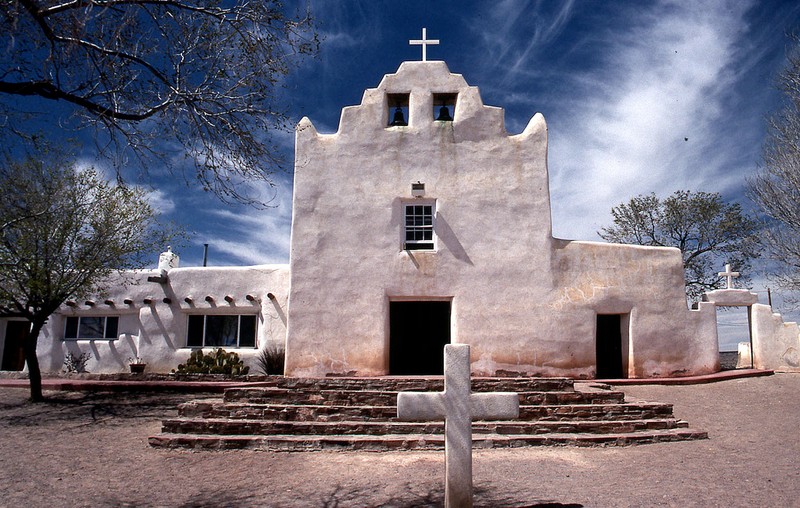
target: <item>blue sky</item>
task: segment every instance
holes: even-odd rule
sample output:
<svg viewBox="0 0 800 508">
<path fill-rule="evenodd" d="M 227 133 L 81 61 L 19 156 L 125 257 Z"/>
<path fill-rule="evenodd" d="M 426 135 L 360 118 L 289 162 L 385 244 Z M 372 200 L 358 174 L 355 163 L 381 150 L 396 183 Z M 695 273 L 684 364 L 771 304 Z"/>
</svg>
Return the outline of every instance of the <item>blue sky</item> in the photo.
<svg viewBox="0 0 800 508">
<path fill-rule="evenodd" d="M 542 112 L 548 122 L 550 138 L 549 162 L 555 235 L 571 239 L 597 239 L 596 230 L 610 223 L 610 207 L 640 193 L 666 194 L 678 189 L 717 191 L 749 208 L 744 192 L 745 180 L 758 165 L 766 115 L 778 107 L 780 96 L 774 87 L 775 76 L 785 62 L 787 32 L 800 30 L 800 5 L 795 2 L 602 2 L 598 1 L 552 2 L 501 1 L 497 2 L 311 1 L 311 7 L 323 39 L 319 57 L 305 61 L 286 82 L 286 104 L 296 121 L 307 115 L 321 132 L 335 132 L 342 107 L 359 103 L 364 89 L 376 86 L 384 74 L 394 72 L 402 61 L 420 59 L 420 47 L 408 45 L 408 39 L 419 39 L 423 25 L 441 45 L 429 47 L 428 59 L 446 61 L 450 69 L 480 88 L 484 103 L 504 108 L 508 132 L 518 133 L 536 112 Z M 221 204 L 212 196 L 168 182 L 159 182 L 156 198 L 162 209 L 193 232 L 189 245 L 181 250 L 184 265 L 201 263 L 203 243 L 210 243 L 209 265 L 287 262 L 291 211 L 291 173 L 275 174 L 278 185 L 272 208 L 263 211 Z M 293 134 L 285 133 L 277 138 L 291 158 Z"/>
<path fill-rule="evenodd" d="M 428 37 L 442 42 L 428 48 L 428 60 L 445 60 L 452 72 L 463 74 L 468 83 L 479 87 L 485 104 L 504 108 L 508 132 L 518 134 L 537 111 L 545 116 L 549 129 L 549 163 L 554 233 L 560 238 L 599 240 L 595 231 L 610 223 L 610 208 L 640 193 L 668 194 L 679 188 L 717 192 L 749 209 L 752 205 L 744 195 L 747 177 L 757 168 L 765 127 L 765 116 L 779 107 L 780 96 L 773 84 L 784 63 L 790 32 L 800 33 L 800 3 L 793 1 L 522 1 L 455 1 L 311 0 L 310 5 L 322 39 L 319 56 L 305 61 L 286 81 L 285 106 L 296 121 L 307 115 L 321 132 L 335 132 L 341 108 L 359 103 L 364 89 L 376 86 L 384 74 L 395 72 L 402 61 L 421 59 L 420 47 L 407 44 L 427 27 Z M 273 207 L 263 210 L 227 205 L 176 178 L 157 181 L 152 200 L 168 217 L 190 230 L 189 242 L 180 251 L 183 266 L 200 266 L 204 242 L 210 244 L 209 265 L 232 265 L 288 262 L 291 210 L 291 164 L 288 172 L 276 174 Z M 103 169 L 104 161 L 95 158 L 92 143 L 85 143 L 80 162 Z M 294 133 L 283 133 L 276 137 L 291 161 Z"/>
</svg>

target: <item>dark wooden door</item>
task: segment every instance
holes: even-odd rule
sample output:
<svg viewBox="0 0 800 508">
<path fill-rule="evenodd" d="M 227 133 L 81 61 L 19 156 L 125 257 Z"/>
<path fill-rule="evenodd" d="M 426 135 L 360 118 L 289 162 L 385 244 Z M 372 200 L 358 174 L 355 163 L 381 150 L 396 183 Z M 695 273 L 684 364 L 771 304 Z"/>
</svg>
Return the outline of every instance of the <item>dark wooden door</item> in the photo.
<svg viewBox="0 0 800 508">
<path fill-rule="evenodd" d="M 2 364 L 0 370 L 19 371 L 23 370 L 25 364 L 24 351 L 24 346 L 25 340 L 30 329 L 30 324 L 26 321 L 8 321 L 6 325 L 5 344 L 3 348 Z"/>
</svg>

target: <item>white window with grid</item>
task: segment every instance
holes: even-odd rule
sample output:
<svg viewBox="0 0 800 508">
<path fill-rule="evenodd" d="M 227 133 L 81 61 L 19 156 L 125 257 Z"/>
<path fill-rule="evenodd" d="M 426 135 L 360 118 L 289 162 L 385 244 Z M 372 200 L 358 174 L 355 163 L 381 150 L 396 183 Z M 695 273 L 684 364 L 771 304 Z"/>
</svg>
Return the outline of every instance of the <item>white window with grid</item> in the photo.
<svg viewBox="0 0 800 508">
<path fill-rule="evenodd" d="M 404 246 L 405 250 L 434 250 L 434 228 L 435 204 L 431 202 L 424 202 L 404 203 L 405 228 L 404 226 Z"/>
</svg>

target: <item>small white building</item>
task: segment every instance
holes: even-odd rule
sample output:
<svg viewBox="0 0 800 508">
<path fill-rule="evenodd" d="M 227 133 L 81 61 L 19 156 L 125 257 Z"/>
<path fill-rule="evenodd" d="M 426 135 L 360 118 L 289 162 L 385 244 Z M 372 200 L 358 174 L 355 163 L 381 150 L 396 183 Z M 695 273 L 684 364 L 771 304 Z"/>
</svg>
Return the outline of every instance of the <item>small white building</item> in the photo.
<svg viewBox="0 0 800 508">
<path fill-rule="evenodd" d="M 404 62 L 395 74 L 386 75 L 377 88 L 366 90 L 360 105 L 343 108 L 337 133 L 320 135 L 306 117 L 297 126 L 290 265 L 214 268 L 165 267 L 166 277 L 159 271 L 132 273 L 138 284 L 120 285 L 88 302 L 68 302 L 49 322 L 38 347 L 43 371 L 60 371 L 66 351 L 91 353 L 90 372 L 127 371 L 127 357 L 142 357 L 151 372 L 168 372 L 186 359 L 193 348 L 221 346 L 237 352 L 252 368 L 259 350 L 271 343 L 285 344 L 287 376 L 440 374 L 444 343 L 471 344 L 473 375 L 567 376 L 577 378 L 656 377 L 696 375 L 719 371 L 715 303 L 702 301 L 696 310 L 687 309 L 681 255 L 677 249 L 560 240 L 552 237 L 547 161 L 547 127 L 542 114 L 536 114 L 522 133 L 510 136 L 505 130 L 503 109 L 483 105 L 478 89 L 447 69 L 445 62 Z M 14 323 L 0 323 L 0 350 L 12 365 Z"/>
</svg>

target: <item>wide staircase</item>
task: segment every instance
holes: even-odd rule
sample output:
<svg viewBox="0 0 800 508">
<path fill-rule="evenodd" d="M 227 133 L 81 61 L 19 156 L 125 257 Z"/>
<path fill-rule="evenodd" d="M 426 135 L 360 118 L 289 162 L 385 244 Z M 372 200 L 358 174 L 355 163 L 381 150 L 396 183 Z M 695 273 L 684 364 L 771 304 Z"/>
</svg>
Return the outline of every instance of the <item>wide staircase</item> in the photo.
<svg viewBox="0 0 800 508">
<path fill-rule="evenodd" d="M 279 378 L 252 387 L 227 389 L 222 398 L 191 401 L 178 406 L 178 417 L 164 420 L 161 434 L 148 438 L 153 447 L 207 449 L 233 449 L 242 448 L 291 451 L 337 449 L 387 451 L 396 450 L 440 449 L 444 447 L 444 424 L 440 422 L 404 422 L 397 419 L 397 392 L 402 391 L 442 391 L 443 378 L 325 378 L 321 379 Z M 472 392 L 518 392 L 520 404 L 520 419 L 501 421 L 474 421 L 472 426 L 474 447 L 512 447 L 546 445 L 566 445 L 587 446 L 624 445 L 708 438 L 706 432 L 688 429 L 687 423 L 674 418 L 671 404 L 625 400 L 625 394 L 600 383 L 579 383 L 577 388 L 573 380 L 558 378 L 472 378 Z"/>
</svg>

